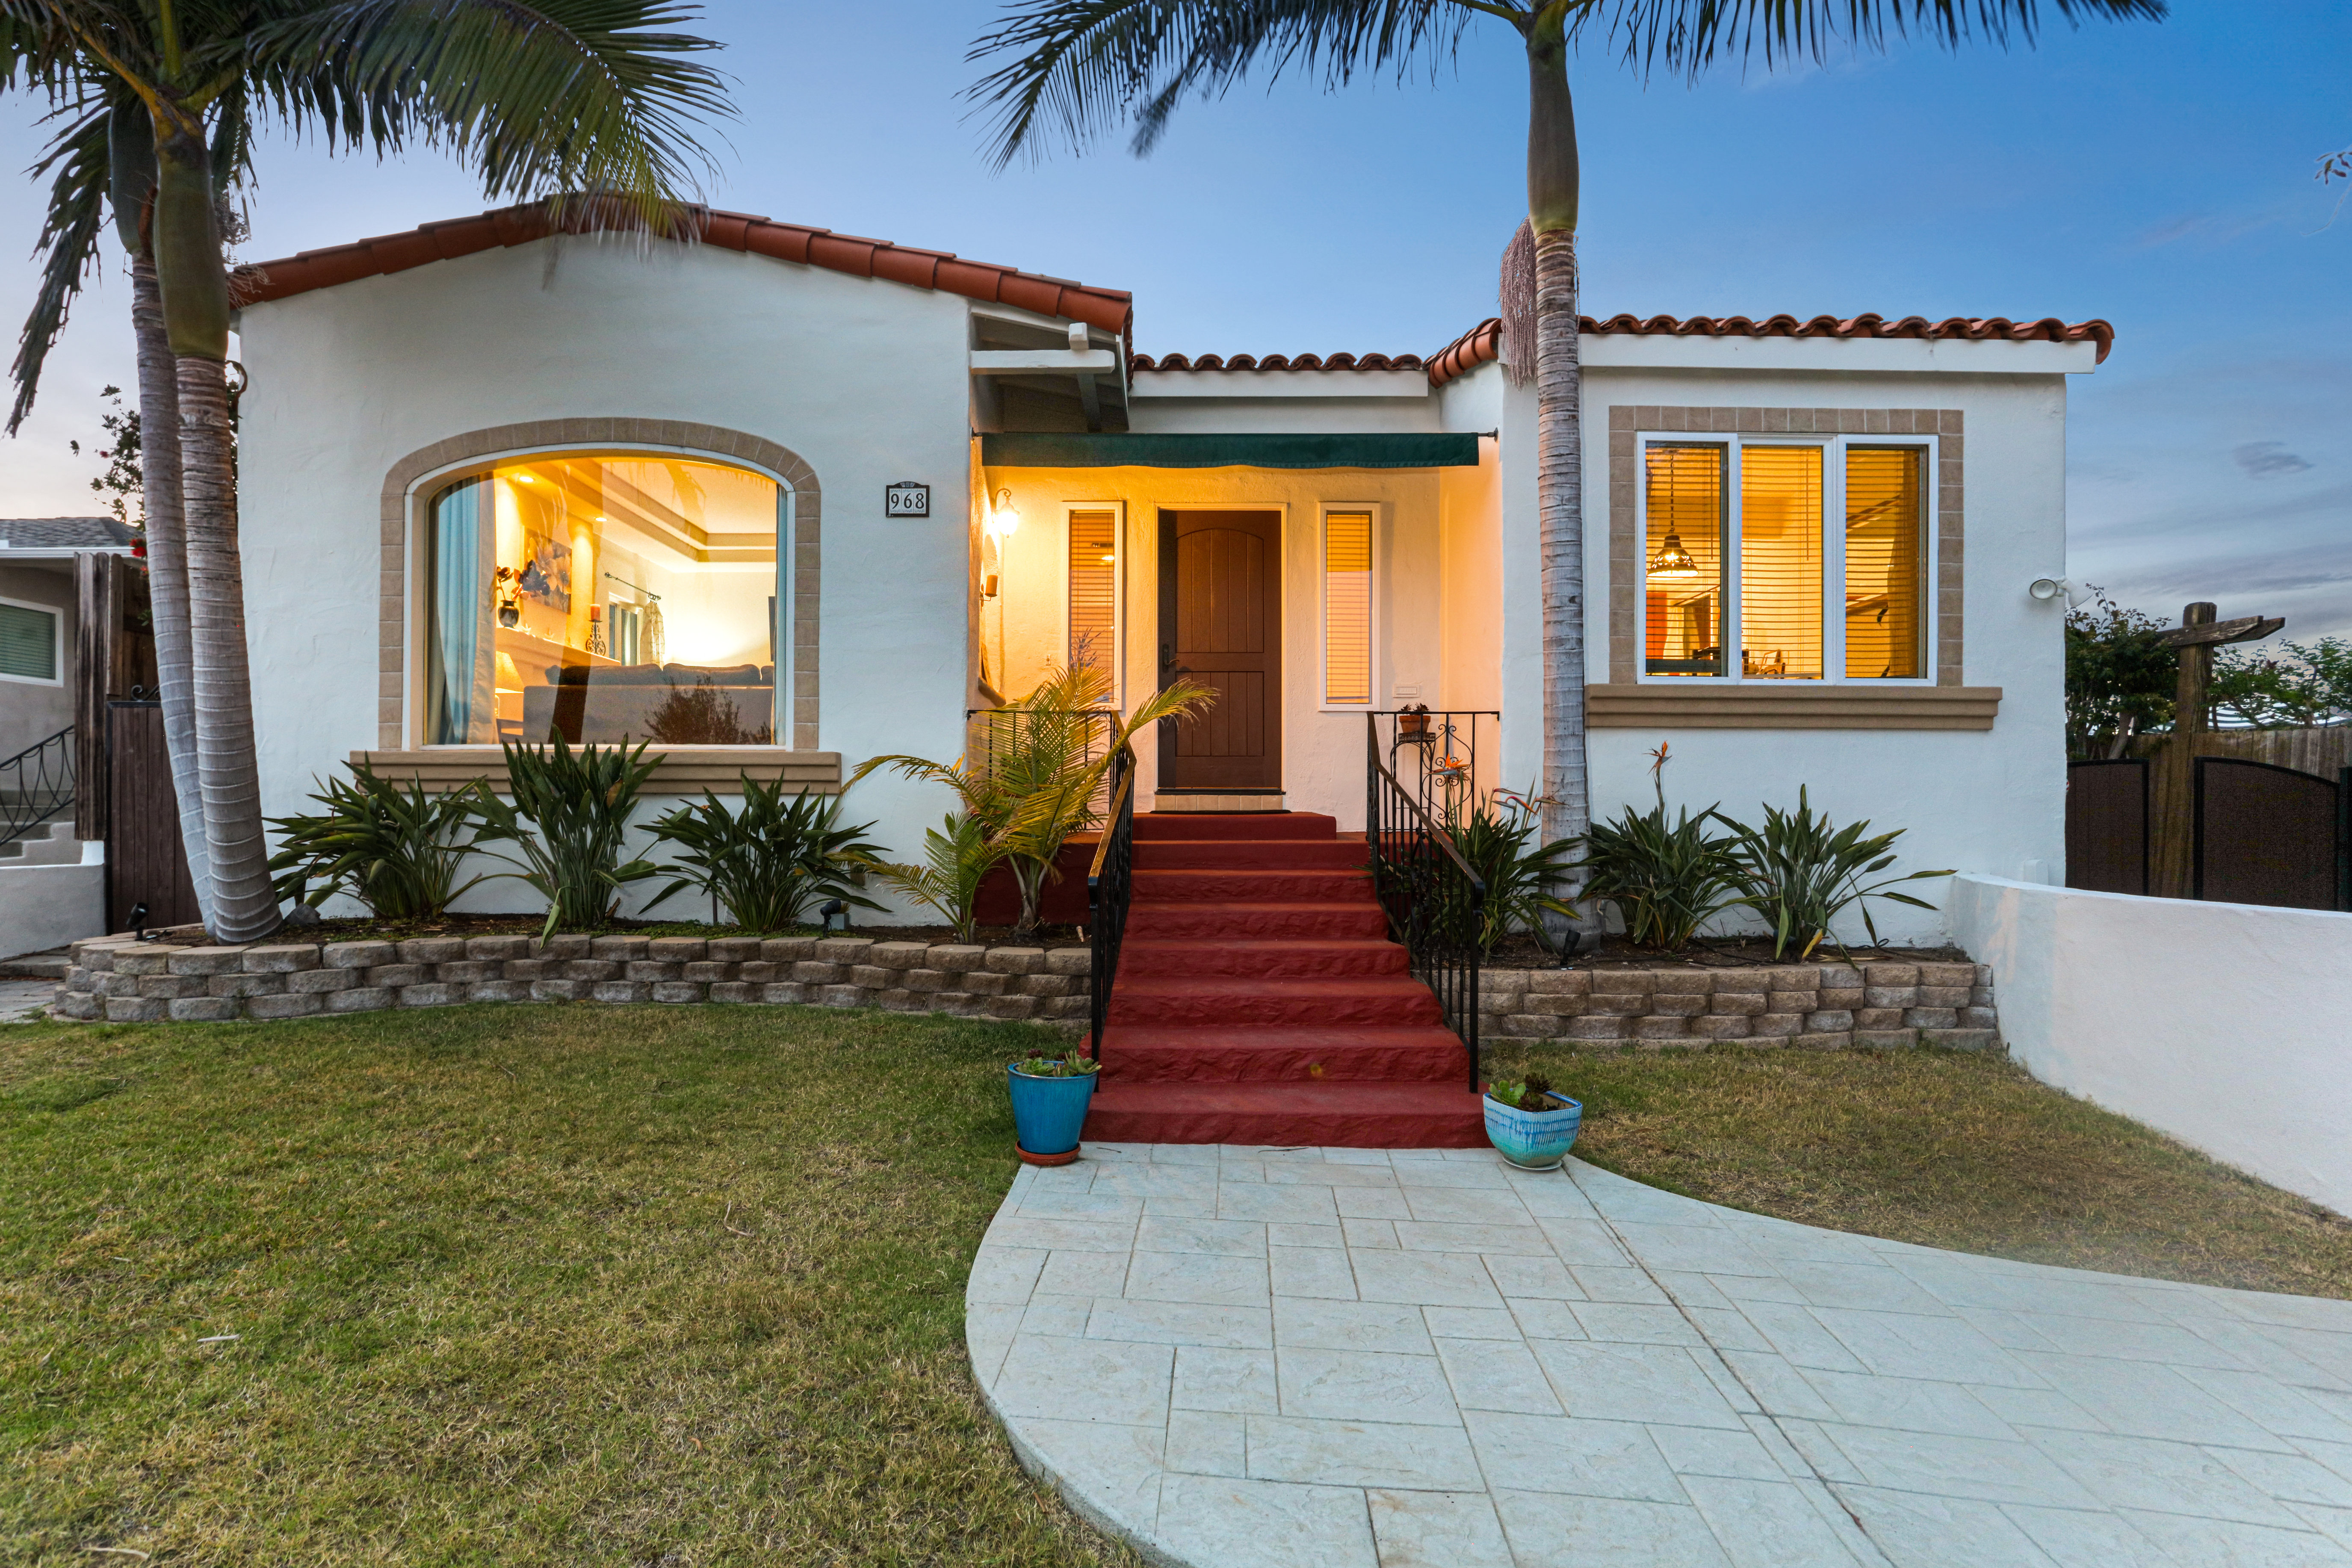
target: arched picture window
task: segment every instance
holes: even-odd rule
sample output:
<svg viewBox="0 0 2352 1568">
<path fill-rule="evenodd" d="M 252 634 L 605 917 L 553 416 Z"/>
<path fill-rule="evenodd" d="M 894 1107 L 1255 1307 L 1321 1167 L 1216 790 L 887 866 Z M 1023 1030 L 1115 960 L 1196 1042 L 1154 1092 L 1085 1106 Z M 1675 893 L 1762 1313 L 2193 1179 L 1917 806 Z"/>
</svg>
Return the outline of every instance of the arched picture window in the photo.
<svg viewBox="0 0 2352 1568">
<path fill-rule="evenodd" d="M 686 745 L 771 745 L 778 737 L 779 540 L 785 500 L 772 479 L 731 466 L 643 453 L 565 453 L 516 459 L 446 485 L 431 498 L 424 708 L 427 744 L 494 744 L 500 741 L 642 742 Z"/>
</svg>

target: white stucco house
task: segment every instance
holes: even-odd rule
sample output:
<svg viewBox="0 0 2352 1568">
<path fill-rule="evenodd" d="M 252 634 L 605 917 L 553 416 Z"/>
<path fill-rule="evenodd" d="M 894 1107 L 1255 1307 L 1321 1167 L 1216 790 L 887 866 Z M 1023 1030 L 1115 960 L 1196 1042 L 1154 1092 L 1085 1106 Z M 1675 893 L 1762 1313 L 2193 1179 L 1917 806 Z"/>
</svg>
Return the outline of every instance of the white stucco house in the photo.
<svg viewBox="0 0 2352 1568">
<path fill-rule="evenodd" d="M 245 279 L 242 498 L 249 619 L 267 809 L 282 814 L 347 757 L 435 780 L 498 774 L 500 738 L 656 739 L 672 792 L 774 775 L 828 788 L 873 753 L 959 754 L 970 710 L 1016 701 L 1054 662 L 1092 656 L 1117 670 L 1124 701 L 1181 668 L 1222 692 L 1212 717 L 1140 758 L 1144 807 L 1315 811 L 1362 825 L 1368 714 L 1419 704 L 1451 714 L 1485 787 L 1536 781 L 1544 726 L 1533 388 L 1513 383 L 1493 321 L 1430 355 L 1142 355 L 1128 293 L 755 217 L 717 213 L 696 247 L 550 233 L 535 209 L 509 209 L 260 265 Z M 2029 596 L 2032 580 L 2063 576 L 2066 383 L 2109 352 L 2105 322 L 1613 317 L 1584 323 L 1588 721 L 1596 816 L 1650 798 L 1650 752 L 1671 742 L 1670 796 L 1747 816 L 1809 791 L 1832 816 L 1908 828 L 1904 863 L 2056 881 L 2063 852 L 2062 605 Z M 880 840 L 908 854 L 944 803 L 922 788 L 877 776 L 852 798 Z M 1898 911 L 1894 929 L 1936 935 L 1941 916 Z"/>
</svg>

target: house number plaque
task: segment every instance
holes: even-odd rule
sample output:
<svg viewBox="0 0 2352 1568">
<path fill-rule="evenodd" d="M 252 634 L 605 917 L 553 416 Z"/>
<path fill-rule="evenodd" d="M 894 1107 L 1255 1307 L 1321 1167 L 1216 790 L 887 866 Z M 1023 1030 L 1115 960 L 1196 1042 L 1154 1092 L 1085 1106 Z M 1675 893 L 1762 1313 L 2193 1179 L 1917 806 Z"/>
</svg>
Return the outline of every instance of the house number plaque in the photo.
<svg viewBox="0 0 2352 1568">
<path fill-rule="evenodd" d="M 892 518 L 929 518 L 930 489 L 928 484 L 908 481 L 900 481 L 886 486 L 886 516 Z"/>
</svg>

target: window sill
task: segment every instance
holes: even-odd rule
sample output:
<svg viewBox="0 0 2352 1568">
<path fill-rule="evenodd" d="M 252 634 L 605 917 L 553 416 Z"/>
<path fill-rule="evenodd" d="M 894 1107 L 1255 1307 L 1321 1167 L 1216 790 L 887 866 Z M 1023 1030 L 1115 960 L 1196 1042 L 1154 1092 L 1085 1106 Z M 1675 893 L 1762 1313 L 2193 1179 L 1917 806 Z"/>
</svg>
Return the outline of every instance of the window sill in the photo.
<svg viewBox="0 0 2352 1568">
<path fill-rule="evenodd" d="M 1993 728 L 2002 693 L 1999 687 L 1946 687 L 1908 684 L 1876 686 L 1812 682 L 1695 682 L 1690 683 L 1595 684 L 1586 689 L 1586 722 L 1590 729 L 1931 730 L 1988 731 Z"/>
<path fill-rule="evenodd" d="M 840 753 L 765 746 L 719 747 L 653 745 L 646 749 L 647 759 L 661 758 L 664 764 L 648 778 L 643 793 L 651 795 L 695 795 L 732 790 L 745 775 L 762 784 L 782 781 L 817 793 L 836 793 L 843 787 Z M 488 780 L 494 791 L 504 793 L 509 783 L 503 752 L 495 746 L 448 746 L 392 751 L 352 752 L 351 762 L 369 763 L 379 774 L 400 781 L 415 779 L 430 792 L 447 794 L 480 777 Z"/>
</svg>

